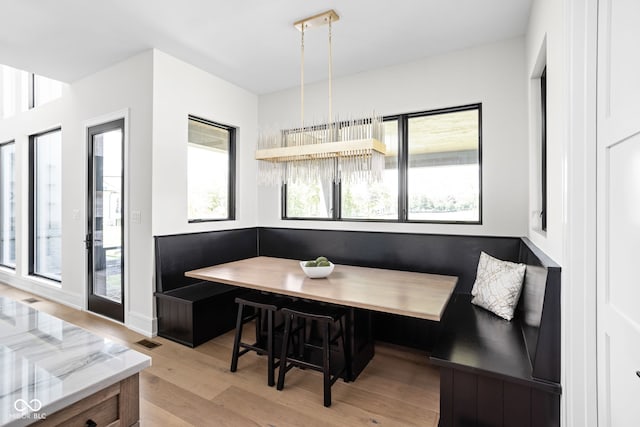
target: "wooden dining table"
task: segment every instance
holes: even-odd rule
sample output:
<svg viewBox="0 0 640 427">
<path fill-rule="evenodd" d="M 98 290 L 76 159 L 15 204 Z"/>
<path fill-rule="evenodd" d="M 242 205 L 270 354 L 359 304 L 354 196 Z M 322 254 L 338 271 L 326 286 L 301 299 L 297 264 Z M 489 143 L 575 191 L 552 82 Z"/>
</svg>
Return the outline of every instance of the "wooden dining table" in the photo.
<svg viewBox="0 0 640 427">
<path fill-rule="evenodd" d="M 184 274 L 188 277 L 262 291 L 350 307 L 351 353 L 354 359 L 352 370 L 355 378 L 374 355 L 371 311 L 375 311 L 439 322 L 459 278 L 452 276 L 337 264 L 331 274 L 325 278 L 312 279 L 305 275 L 298 260 L 260 256 L 189 271 Z"/>
<path fill-rule="evenodd" d="M 344 265 L 335 265 L 334 271 L 327 278 L 313 279 L 306 277 L 297 260 L 260 256 L 194 270 L 184 273 L 189 277 L 291 296 L 371 310 L 430 320 L 439 321 L 457 282 L 458 277 L 423 273 Z"/>
</svg>

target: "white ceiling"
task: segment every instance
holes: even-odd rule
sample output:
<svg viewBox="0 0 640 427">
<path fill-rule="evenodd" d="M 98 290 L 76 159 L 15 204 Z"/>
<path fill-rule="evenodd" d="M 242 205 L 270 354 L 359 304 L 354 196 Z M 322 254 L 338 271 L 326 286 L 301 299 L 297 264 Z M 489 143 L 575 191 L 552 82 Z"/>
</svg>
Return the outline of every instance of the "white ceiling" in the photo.
<svg viewBox="0 0 640 427">
<path fill-rule="evenodd" d="M 291 25 L 296 21 L 332 8 L 341 16 L 333 26 L 334 77 L 411 61 L 444 52 L 519 36 L 525 33 L 531 0 L 224 0 L 0 0 L 0 62 L 66 82 L 72 82 L 147 49 L 154 47 L 258 94 L 267 93 L 299 85 L 300 33 Z M 327 31 L 324 27 L 306 32 L 305 80 L 309 82 L 327 79 Z"/>
</svg>

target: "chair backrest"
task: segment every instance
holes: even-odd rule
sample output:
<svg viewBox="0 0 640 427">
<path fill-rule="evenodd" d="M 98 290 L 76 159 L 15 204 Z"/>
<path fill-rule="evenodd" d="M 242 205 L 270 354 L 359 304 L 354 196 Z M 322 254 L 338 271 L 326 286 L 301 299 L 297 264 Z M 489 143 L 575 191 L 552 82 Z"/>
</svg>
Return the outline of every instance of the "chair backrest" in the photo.
<svg viewBox="0 0 640 427">
<path fill-rule="evenodd" d="M 183 276 L 185 272 L 191 270 L 252 257 L 257 256 L 257 241 L 256 228 L 242 229 L 171 235 L 155 236 L 155 275 L 156 291 L 165 292 L 195 283 L 199 280 Z"/>
</svg>

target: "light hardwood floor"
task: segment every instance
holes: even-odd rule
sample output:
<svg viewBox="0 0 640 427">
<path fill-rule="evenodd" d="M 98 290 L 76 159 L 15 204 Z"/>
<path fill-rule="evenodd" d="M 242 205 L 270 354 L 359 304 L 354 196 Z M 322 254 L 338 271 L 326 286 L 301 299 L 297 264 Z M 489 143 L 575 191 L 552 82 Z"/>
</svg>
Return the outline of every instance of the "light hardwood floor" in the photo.
<svg viewBox="0 0 640 427">
<path fill-rule="evenodd" d="M 233 337 L 233 331 L 192 349 L 159 337 L 153 338 L 160 346 L 150 350 L 136 343 L 145 337 L 117 324 L 86 312 L 82 312 L 0 283 L 0 295 L 18 300 L 34 297 L 41 301 L 31 304 L 34 308 L 51 314 L 152 357 L 152 366 L 140 374 L 141 412 L 141 426 L 305 426 L 437 426 L 439 406 L 439 374 L 437 368 L 430 365 L 424 353 L 406 348 L 383 344 L 376 345 L 376 355 L 354 383 L 336 382 L 332 388 L 332 406 L 326 409 L 322 403 L 322 380 L 319 372 L 294 369 L 287 374 L 284 391 L 279 391 L 266 385 L 266 358 L 250 353 L 240 358 L 237 373 L 230 373 L 229 366 Z"/>
</svg>

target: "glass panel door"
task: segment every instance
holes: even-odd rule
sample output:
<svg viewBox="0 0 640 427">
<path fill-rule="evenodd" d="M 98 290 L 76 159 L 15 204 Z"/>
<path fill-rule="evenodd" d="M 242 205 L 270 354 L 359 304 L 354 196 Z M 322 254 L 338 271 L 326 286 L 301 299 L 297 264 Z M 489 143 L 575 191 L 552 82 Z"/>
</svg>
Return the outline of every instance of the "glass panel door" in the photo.
<svg viewBox="0 0 640 427">
<path fill-rule="evenodd" d="M 124 135 L 124 119 L 89 128 L 89 181 L 88 231 L 86 241 L 89 264 L 89 295 L 88 306 L 89 310 L 120 321 L 124 321 L 124 235 L 123 231 L 124 223 L 124 165 L 123 161 Z"/>
</svg>

